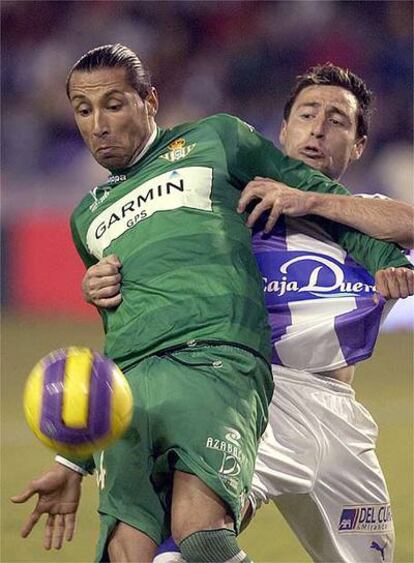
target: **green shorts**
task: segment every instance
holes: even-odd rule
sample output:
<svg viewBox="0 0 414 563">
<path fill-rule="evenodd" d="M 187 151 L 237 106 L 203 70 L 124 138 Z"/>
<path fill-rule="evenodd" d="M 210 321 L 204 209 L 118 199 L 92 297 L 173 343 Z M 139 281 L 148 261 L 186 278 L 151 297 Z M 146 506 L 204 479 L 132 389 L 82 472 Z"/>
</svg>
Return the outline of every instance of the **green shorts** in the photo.
<svg viewBox="0 0 414 563">
<path fill-rule="evenodd" d="M 134 398 L 134 416 L 130 429 L 121 439 L 102 453 L 95 456 L 100 492 L 99 511 L 101 515 L 101 531 L 97 551 L 97 561 L 104 561 L 106 541 L 119 520 L 141 530 L 158 544 L 171 534 L 169 517 L 171 501 L 172 476 L 175 469 L 196 475 L 224 501 L 238 531 L 240 523 L 240 514 L 250 487 L 255 463 L 258 441 L 267 423 L 267 411 L 273 389 L 273 383 L 269 367 L 264 360 L 244 349 L 228 345 L 199 345 L 146 358 L 125 374 L 130 384 Z"/>
</svg>

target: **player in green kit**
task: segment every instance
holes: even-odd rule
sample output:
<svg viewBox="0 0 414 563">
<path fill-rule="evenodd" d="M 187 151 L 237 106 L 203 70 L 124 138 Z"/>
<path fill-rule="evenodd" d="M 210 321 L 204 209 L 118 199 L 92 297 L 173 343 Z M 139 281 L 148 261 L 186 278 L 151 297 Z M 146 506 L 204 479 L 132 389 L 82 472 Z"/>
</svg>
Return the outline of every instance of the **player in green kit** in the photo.
<svg viewBox="0 0 414 563">
<path fill-rule="evenodd" d="M 272 380 L 269 368 L 270 338 L 261 282 L 251 248 L 250 231 L 236 209 L 241 189 L 256 176 L 271 177 L 301 189 L 346 194 L 348 190 L 300 162 L 288 158 L 246 124 L 226 114 L 164 130 L 155 126 L 158 98 L 138 57 L 128 49 L 117 44 L 91 50 L 75 64 L 68 78 L 68 94 L 80 133 L 95 159 L 113 174 L 105 184 L 92 189 L 72 214 L 72 233 L 77 248 L 87 268 L 110 255 L 118 255 L 122 264 L 122 304 L 102 313 L 106 337 L 104 350 L 124 371 L 134 394 L 135 412 L 130 431 L 113 446 L 86 462 L 58 457 L 55 467 L 13 500 L 23 502 L 38 492 L 39 501 L 22 532 L 27 536 L 43 512 L 48 514 L 45 547 L 61 547 L 65 531 L 71 537 L 78 504 L 82 474 L 97 467 L 100 492 L 101 529 L 97 561 L 152 561 L 156 546 L 171 532 L 186 561 L 250 561 L 237 544 L 241 510 L 251 483 L 258 441 L 267 421 L 267 406 L 272 394 Z M 336 224 L 326 226 L 334 238 L 373 273 L 385 264 L 398 266 L 403 259 L 398 249 Z"/>
</svg>

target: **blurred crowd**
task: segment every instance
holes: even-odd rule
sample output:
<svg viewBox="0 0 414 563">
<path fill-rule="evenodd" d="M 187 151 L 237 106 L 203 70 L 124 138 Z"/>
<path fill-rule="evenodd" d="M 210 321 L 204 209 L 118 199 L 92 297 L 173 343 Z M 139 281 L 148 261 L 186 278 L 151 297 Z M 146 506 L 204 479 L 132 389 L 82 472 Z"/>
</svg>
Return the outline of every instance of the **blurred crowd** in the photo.
<svg viewBox="0 0 414 563">
<path fill-rule="evenodd" d="M 412 118 L 413 97 L 412 2 L 404 1 L 185 1 L 117 1 L 113 0 L 47 1 L 2 0 L 2 157 L 3 199 L 5 211 L 13 214 L 22 208 L 50 206 L 72 206 L 90 186 L 105 178 L 105 171 L 93 162 L 77 133 L 65 93 L 65 81 L 68 70 L 83 53 L 98 45 L 120 42 L 134 49 L 149 67 L 162 101 L 158 123 L 165 126 L 224 111 L 243 118 L 276 142 L 285 99 L 296 76 L 312 65 L 329 61 L 349 68 L 363 77 L 377 96 L 367 151 L 362 161 L 353 165 L 343 181 L 355 191 L 380 192 L 412 202 L 413 159 Z"/>
</svg>

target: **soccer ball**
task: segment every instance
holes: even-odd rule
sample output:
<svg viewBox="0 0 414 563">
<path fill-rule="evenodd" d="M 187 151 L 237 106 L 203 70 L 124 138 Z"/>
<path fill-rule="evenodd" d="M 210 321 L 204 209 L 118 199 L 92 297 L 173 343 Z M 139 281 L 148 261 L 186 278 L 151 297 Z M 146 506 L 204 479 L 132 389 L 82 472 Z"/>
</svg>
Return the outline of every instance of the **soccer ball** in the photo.
<svg viewBox="0 0 414 563">
<path fill-rule="evenodd" d="M 70 347 L 54 351 L 40 360 L 30 373 L 24 391 L 24 413 L 29 426 L 39 440 L 47 446 L 59 453 L 77 458 L 87 457 L 97 450 L 103 449 L 122 435 L 128 427 L 131 421 L 133 408 L 133 400 L 130 387 L 123 373 L 111 360 L 88 348 Z"/>
</svg>

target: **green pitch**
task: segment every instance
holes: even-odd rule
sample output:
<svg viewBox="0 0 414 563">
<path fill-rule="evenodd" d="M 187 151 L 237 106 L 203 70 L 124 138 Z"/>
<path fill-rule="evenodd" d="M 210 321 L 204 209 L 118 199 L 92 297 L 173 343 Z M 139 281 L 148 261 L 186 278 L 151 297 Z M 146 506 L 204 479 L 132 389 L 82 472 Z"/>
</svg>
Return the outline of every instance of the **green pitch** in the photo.
<svg viewBox="0 0 414 563">
<path fill-rule="evenodd" d="M 19 530 L 34 501 L 19 506 L 10 504 L 9 497 L 21 491 L 29 480 L 47 468 L 54 456 L 33 437 L 23 418 L 21 396 L 25 379 L 30 370 L 41 357 L 55 348 L 70 345 L 88 345 L 98 349 L 102 346 L 98 317 L 96 324 L 77 324 L 54 320 L 49 321 L 6 316 L 3 320 L 1 398 L 1 444 L 2 448 L 1 465 L 2 502 L 1 507 L 1 562 L 92 562 L 97 528 L 97 517 L 95 513 L 96 493 L 94 477 L 85 478 L 77 531 L 74 540 L 60 551 L 45 552 L 42 547 L 42 522 L 27 540 L 20 539 Z M 413 534 L 414 479 L 413 454 L 414 435 L 413 358 L 413 337 L 409 333 L 382 336 L 374 358 L 360 366 L 356 381 L 357 397 L 372 413 L 380 428 L 378 452 L 388 483 L 392 499 L 397 541 L 395 561 L 407 563 L 414 561 Z M 309 559 L 273 506 L 269 505 L 259 511 L 253 523 L 241 537 L 241 544 L 257 562 L 305 562 Z"/>
</svg>

